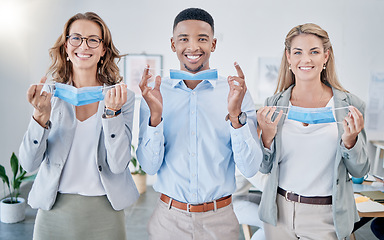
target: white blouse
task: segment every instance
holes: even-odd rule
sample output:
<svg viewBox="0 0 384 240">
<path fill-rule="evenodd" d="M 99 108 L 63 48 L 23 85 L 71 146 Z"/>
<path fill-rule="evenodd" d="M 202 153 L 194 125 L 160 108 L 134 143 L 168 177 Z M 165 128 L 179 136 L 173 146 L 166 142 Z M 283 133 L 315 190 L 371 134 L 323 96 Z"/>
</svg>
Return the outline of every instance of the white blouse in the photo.
<svg viewBox="0 0 384 240">
<path fill-rule="evenodd" d="M 336 152 L 338 145 L 338 134 L 337 123 L 310 124 L 306 127 L 300 122 L 286 118 L 283 125 L 282 132 L 282 150 L 281 159 L 279 159 L 280 170 L 279 181 L 279 186 L 284 189 L 305 196 L 327 196 L 332 195 L 332 186 L 334 167 L 336 156 Z M 327 107 L 334 107 L 333 96 L 328 103 Z"/>
<path fill-rule="evenodd" d="M 77 125 L 74 137 L 70 151 L 62 173 L 59 185 L 59 192 L 63 193 L 76 194 L 87 196 L 99 196 L 107 194 L 101 182 L 97 164 L 97 146 L 100 133 L 97 129 L 98 121 L 102 120 L 95 114 L 82 122 L 77 119 Z"/>
</svg>

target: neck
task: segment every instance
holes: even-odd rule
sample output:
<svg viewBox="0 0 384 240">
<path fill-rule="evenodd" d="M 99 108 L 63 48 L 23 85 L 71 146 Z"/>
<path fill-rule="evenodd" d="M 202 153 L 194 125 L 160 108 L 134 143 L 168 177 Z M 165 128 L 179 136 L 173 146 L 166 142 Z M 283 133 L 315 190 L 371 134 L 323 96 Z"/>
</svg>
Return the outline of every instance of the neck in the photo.
<svg viewBox="0 0 384 240">
<path fill-rule="evenodd" d="M 202 83 L 202 80 L 183 80 L 187 87 L 193 90 L 201 81 Z"/>
<path fill-rule="evenodd" d="M 306 83 L 300 82 L 296 83 L 296 84 L 292 90 L 291 97 L 291 101 L 301 105 L 305 103 L 305 105 L 309 104 L 313 104 L 318 105 L 316 104 L 321 104 L 324 94 L 326 87 L 321 81 L 319 81 L 315 83 L 311 82 L 304 82 Z"/>
<path fill-rule="evenodd" d="M 96 86 L 100 86 L 101 84 L 97 79 L 97 75 L 95 71 L 83 70 L 79 69 L 81 70 L 74 70 L 73 73 L 72 80 L 74 84 L 75 87 L 79 88 L 83 87 Z"/>
<path fill-rule="evenodd" d="M 210 69 L 208 62 L 207 64 L 203 64 L 195 70 L 190 69 L 185 65 L 181 65 L 180 70 L 188 72 L 194 74 L 196 74 L 202 71 L 204 71 Z M 187 87 L 193 90 L 202 80 L 183 80 Z"/>
</svg>

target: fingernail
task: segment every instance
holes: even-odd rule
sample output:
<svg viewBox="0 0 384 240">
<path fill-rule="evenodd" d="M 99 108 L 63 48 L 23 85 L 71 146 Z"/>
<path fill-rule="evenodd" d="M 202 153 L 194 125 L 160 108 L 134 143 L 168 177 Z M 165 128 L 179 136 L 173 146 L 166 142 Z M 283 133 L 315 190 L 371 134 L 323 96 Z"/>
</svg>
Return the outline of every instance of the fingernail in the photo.
<svg viewBox="0 0 384 240">
<path fill-rule="evenodd" d="M 238 64 L 235 60 L 234 65 L 237 66 L 238 66 Z"/>
</svg>

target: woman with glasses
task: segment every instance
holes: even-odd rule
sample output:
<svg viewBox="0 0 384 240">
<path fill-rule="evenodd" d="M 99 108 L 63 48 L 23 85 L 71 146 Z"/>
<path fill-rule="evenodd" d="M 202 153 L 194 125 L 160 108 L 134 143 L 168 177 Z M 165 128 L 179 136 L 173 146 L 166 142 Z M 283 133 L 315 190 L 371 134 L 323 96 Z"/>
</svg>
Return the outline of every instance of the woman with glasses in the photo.
<svg viewBox="0 0 384 240">
<path fill-rule="evenodd" d="M 365 107 L 365 103 L 342 87 L 336 75 L 333 49 L 327 32 L 315 24 L 308 23 L 296 26 L 290 30 L 285 39 L 285 47 L 281 63 L 276 94 L 266 100 L 265 106 L 257 111 L 257 118 L 260 129 L 264 155 L 260 170 L 263 173 L 269 173 L 263 193 L 259 209 L 260 219 L 265 222 L 264 228 L 267 239 L 344 239 L 351 234 L 354 224 L 359 218 L 355 204 L 350 174 L 355 177 L 361 177 L 367 174 L 370 166 L 366 149 L 366 138 L 363 115 Z"/>
<path fill-rule="evenodd" d="M 128 167 L 131 156 L 131 147 L 134 101 L 134 93 L 128 90 L 125 84 L 120 84 L 122 79 L 115 61 L 121 57 L 112 40 L 110 31 L 103 20 L 96 13 L 89 12 L 82 14 L 77 14 L 68 20 L 64 27 L 64 31 L 50 50 L 52 62 L 48 72 L 52 74 L 55 88 L 49 87 L 44 76 L 39 83 L 28 88 L 27 96 L 28 100 L 34 108 L 34 112 L 20 148 L 20 160 L 23 168 L 29 171 L 39 170 L 31 190 L 28 201 L 32 208 L 38 208 L 33 238 L 38 240 L 53 239 L 106 239 L 121 240 L 126 238 L 124 209 L 137 200 L 138 194 Z"/>
</svg>

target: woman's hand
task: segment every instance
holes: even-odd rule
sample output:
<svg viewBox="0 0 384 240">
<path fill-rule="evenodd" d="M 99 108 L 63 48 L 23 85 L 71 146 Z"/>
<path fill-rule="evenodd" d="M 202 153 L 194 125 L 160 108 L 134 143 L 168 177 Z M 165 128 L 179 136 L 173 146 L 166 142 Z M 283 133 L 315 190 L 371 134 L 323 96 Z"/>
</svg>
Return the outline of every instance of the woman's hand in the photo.
<svg viewBox="0 0 384 240">
<path fill-rule="evenodd" d="M 36 85 L 31 85 L 27 92 L 27 97 L 28 101 L 34 108 L 33 118 L 43 127 L 47 128 L 47 124 L 50 118 L 51 108 L 51 98 L 52 94 L 45 91 L 41 92 L 44 84 L 48 78 L 44 77 L 40 79 L 40 84 Z"/>
<path fill-rule="evenodd" d="M 261 135 L 263 143 L 265 148 L 270 148 L 270 147 L 275 136 L 277 132 L 277 125 L 282 116 L 283 112 L 281 109 L 278 115 L 274 121 L 270 120 L 273 114 L 276 110 L 276 106 L 270 107 L 272 106 L 266 106 L 261 108 L 257 111 L 257 118 L 258 124 L 262 132 L 262 135 Z"/>
<path fill-rule="evenodd" d="M 109 90 L 107 92 L 105 96 L 105 104 L 106 108 L 116 111 L 120 110 L 127 100 L 127 85 L 123 83 L 122 84 L 118 84 Z"/>
<path fill-rule="evenodd" d="M 348 115 L 344 119 L 343 124 L 344 132 L 342 136 L 342 140 L 344 144 L 344 146 L 348 149 L 352 148 L 355 144 L 357 140 L 358 135 L 364 127 L 364 121 L 362 113 L 356 108 L 353 106 L 349 106 L 350 113 L 349 111 Z"/>
<path fill-rule="evenodd" d="M 148 106 L 149 107 L 151 116 L 150 121 L 150 125 L 152 126 L 156 126 L 161 122 L 163 106 L 163 102 L 161 92 L 160 93 L 161 78 L 160 76 L 156 76 L 154 88 L 149 87 L 148 84 L 148 79 L 152 76 L 149 72 L 149 65 L 147 65 L 145 69 L 143 74 L 142 79 L 139 84 L 140 90 L 141 88 L 142 95 Z"/>
</svg>

